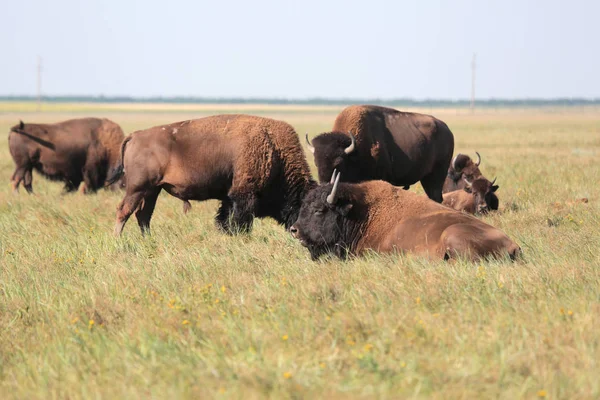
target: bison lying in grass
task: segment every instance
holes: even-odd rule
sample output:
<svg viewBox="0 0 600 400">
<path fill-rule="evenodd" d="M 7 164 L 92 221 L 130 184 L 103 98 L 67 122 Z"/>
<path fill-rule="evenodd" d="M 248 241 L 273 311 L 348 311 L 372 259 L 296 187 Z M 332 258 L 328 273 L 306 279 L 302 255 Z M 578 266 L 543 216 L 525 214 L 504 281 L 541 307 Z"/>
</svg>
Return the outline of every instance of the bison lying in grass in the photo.
<svg viewBox="0 0 600 400">
<path fill-rule="evenodd" d="M 118 165 L 120 157 L 119 152 L 124 135 L 119 125 L 107 119 L 84 118 L 70 120 L 53 124 L 26 124 L 21 122 L 11 128 L 8 139 L 10 152 L 16 167 L 11 179 L 13 190 L 17 192 L 20 184 L 23 184 L 28 193 L 32 193 L 32 170 L 34 169 L 49 179 L 65 182 L 64 192 L 76 191 L 82 180 L 84 184 L 82 189 L 85 193 L 94 192 L 103 186 L 107 176 Z"/>
<path fill-rule="evenodd" d="M 484 214 L 493 210 L 498 210 L 499 202 L 496 192 L 500 186 L 494 184 L 496 179 L 491 182 L 484 178 L 480 178 L 472 182 L 466 181 L 467 185 L 464 189 L 460 189 L 447 193 L 443 195 L 443 204 L 458 211 L 463 211 L 472 214 Z"/>
<path fill-rule="evenodd" d="M 460 153 L 454 157 L 448 169 L 447 174 L 443 187 L 443 193 L 447 193 L 455 191 L 459 189 L 463 189 L 468 185 L 467 181 L 473 182 L 478 179 L 482 178 L 485 179 L 480 170 L 479 167 L 481 163 L 481 156 L 477 151 L 477 162 L 475 162 L 468 156 Z"/>
<path fill-rule="evenodd" d="M 116 174 L 111 178 L 111 182 L 117 179 L 124 173 L 126 180 L 126 195 L 118 207 L 115 230 L 115 235 L 120 235 L 128 218 L 135 212 L 138 223 L 143 233 L 149 230 L 151 217 L 159 194 L 163 190 L 184 201 L 184 210 L 189 209 L 189 200 L 219 199 L 221 204 L 216 217 L 217 226 L 229 234 L 251 231 L 253 217 L 270 217 L 289 228 L 296 219 L 304 196 L 316 183 L 312 180 L 307 162 L 296 132 L 289 124 L 271 119 L 245 115 L 220 115 L 170 124 L 135 132 L 124 141 L 122 147 L 122 164 Z"/>
<path fill-rule="evenodd" d="M 403 251 L 427 255 L 432 258 L 447 259 L 459 257 L 475 260 L 486 257 L 507 255 L 514 259 L 520 252 L 520 247 L 501 231 L 471 216 L 450 209 L 421 196 L 407 191 L 383 181 L 371 181 L 358 184 L 340 183 L 339 173 L 333 183 L 322 185 L 310 191 L 304 201 L 297 221 L 289 230 L 307 248 L 314 260 L 327 253 L 333 253 L 342 259 L 348 254 L 359 255 L 369 249 L 380 252 Z"/>
</svg>

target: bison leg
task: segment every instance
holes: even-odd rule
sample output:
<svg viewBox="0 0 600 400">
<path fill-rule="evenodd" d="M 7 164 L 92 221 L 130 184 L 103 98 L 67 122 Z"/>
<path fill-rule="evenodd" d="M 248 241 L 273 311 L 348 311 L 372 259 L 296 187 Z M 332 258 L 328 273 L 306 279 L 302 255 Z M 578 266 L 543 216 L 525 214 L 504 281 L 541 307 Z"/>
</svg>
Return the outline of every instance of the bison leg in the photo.
<svg viewBox="0 0 600 400">
<path fill-rule="evenodd" d="M 32 182 L 32 171 L 31 169 L 27 169 L 25 172 L 23 182 L 23 184 L 26 190 L 29 194 L 32 194 L 33 193 Z"/>
<path fill-rule="evenodd" d="M 156 203 L 159 194 L 162 188 L 158 188 L 151 192 L 147 193 L 143 200 L 142 206 L 138 208 L 136 214 L 137 221 L 143 235 L 150 232 L 150 222 Z"/>
<path fill-rule="evenodd" d="M 421 179 L 421 183 L 424 190 L 429 198 L 439 203 L 443 202 L 442 191 L 443 186 L 447 173 L 445 170 L 438 168 L 428 175 Z"/>
<path fill-rule="evenodd" d="M 17 167 L 17 168 L 13 174 L 11 180 L 11 184 L 13 192 L 13 193 L 18 194 L 19 188 L 20 183 L 24 180 L 25 172 L 26 174 L 26 169 Z"/>
<path fill-rule="evenodd" d="M 136 192 L 132 193 L 127 193 L 125 197 L 119 205 L 117 209 L 116 221 L 114 231 L 115 236 L 120 236 L 121 233 L 125 224 L 133 212 L 135 212 L 140 205 L 144 197 L 142 192 Z"/>
<path fill-rule="evenodd" d="M 78 188 L 81 182 L 82 181 L 75 181 L 68 178 L 67 178 L 64 185 L 62 194 L 66 194 L 71 193 L 77 191 Z"/>
<path fill-rule="evenodd" d="M 251 231 L 253 223 L 256 200 L 253 195 L 236 195 L 232 196 L 230 195 L 233 204 L 232 207 L 230 225 L 227 232 L 231 234 L 244 233 L 248 233 Z"/>
<path fill-rule="evenodd" d="M 218 228 L 222 230 L 227 233 L 231 233 L 230 228 L 230 222 L 232 210 L 232 204 L 231 198 L 227 197 L 222 200 L 216 216 L 215 217 L 215 222 Z"/>
</svg>

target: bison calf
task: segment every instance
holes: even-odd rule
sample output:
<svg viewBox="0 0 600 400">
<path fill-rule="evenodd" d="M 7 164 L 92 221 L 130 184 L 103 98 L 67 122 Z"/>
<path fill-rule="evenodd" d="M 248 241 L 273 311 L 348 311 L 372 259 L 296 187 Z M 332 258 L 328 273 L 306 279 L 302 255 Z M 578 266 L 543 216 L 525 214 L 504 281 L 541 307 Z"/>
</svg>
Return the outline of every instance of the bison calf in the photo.
<svg viewBox="0 0 600 400">
<path fill-rule="evenodd" d="M 347 253 L 358 255 L 369 249 L 381 252 L 403 251 L 427 255 L 434 258 L 446 259 L 463 257 L 475 260 L 483 257 L 508 255 L 514 259 L 520 251 L 520 247 L 501 231 L 469 215 L 452 210 L 428 199 L 381 181 L 373 181 L 357 184 L 340 184 L 338 174 L 333 184 L 322 185 L 310 191 L 304 201 L 297 221 L 290 229 L 293 236 L 309 249 L 312 258 L 316 259 L 322 255 L 331 252 L 343 259 Z"/>
<path fill-rule="evenodd" d="M 496 179 L 491 182 L 484 178 L 480 178 L 472 182 L 466 181 L 467 185 L 464 189 L 459 189 L 442 195 L 444 199 L 442 204 L 459 211 L 463 211 L 472 214 L 484 214 L 492 210 L 498 210 L 499 201 L 495 193 L 500 186 L 494 184 Z"/>
<path fill-rule="evenodd" d="M 13 190 L 17 192 L 20 184 L 23 184 L 28 193 L 32 193 L 32 169 L 36 170 L 44 176 L 52 180 L 64 181 L 64 192 L 75 191 L 83 180 L 84 184 L 83 192 L 94 192 L 104 185 L 106 177 L 119 162 L 119 151 L 124 135 L 119 125 L 107 119 L 84 118 L 69 120 L 54 124 L 26 124 L 21 122 L 11 128 L 8 139 L 10 152 L 16 167 L 11 179 Z"/>
<path fill-rule="evenodd" d="M 184 201 L 184 210 L 190 209 L 189 200 L 219 199 L 221 204 L 216 217 L 217 225 L 229 234 L 250 231 L 254 217 L 271 217 L 287 228 L 296 220 L 302 199 L 311 187 L 316 185 L 311 177 L 308 165 L 297 135 L 293 128 L 287 123 L 266 118 L 244 115 L 220 115 L 170 124 L 136 132 L 122 142 L 122 166 L 112 179 L 116 179 L 125 173 L 126 195 L 118 207 L 115 230 L 115 235 L 120 235 L 127 220 L 134 211 L 142 233 L 149 231 L 151 217 L 159 194 L 163 190 Z"/>
</svg>

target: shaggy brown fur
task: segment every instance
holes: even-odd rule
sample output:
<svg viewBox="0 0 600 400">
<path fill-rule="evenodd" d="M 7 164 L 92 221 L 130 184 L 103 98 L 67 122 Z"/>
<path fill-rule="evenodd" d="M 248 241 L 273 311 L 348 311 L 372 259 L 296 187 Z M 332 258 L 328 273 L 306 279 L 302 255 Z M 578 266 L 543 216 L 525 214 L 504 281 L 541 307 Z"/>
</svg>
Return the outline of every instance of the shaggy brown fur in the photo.
<svg viewBox="0 0 600 400">
<path fill-rule="evenodd" d="M 477 163 L 472 160 L 469 156 L 459 153 L 452 161 L 449 166 L 446 178 L 444 182 L 443 193 L 448 193 L 460 189 L 464 189 L 467 185 L 465 179 L 471 182 L 481 178 L 486 179 L 482 174 Z"/>
<path fill-rule="evenodd" d="M 155 127 L 134 133 L 124 141 L 122 150 L 123 164 L 126 181 L 126 195 L 118 207 L 115 234 L 119 235 L 131 214 L 135 212 L 140 227 L 143 233 L 149 229 L 150 221 L 158 195 L 162 189 L 184 201 L 184 212 L 190 208 L 189 200 L 217 199 L 222 201 L 216 219 L 218 226 L 228 233 L 232 234 L 240 231 L 250 231 L 254 217 L 271 217 L 288 227 L 295 221 L 302 199 L 307 191 L 315 185 L 297 135 L 293 128 L 287 123 L 270 119 L 246 115 L 220 115 Z"/>
<path fill-rule="evenodd" d="M 321 183 L 328 181 L 334 169 L 342 173 L 342 179 L 346 182 L 358 182 L 375 179 L 380 179 L 405 188 L 420 181 L 428 197 L 438 202 L 442 202 L 442 188 L 452 156 L 454 148 L 454 138 L 452 132 L 444 122 L 429 115 L 405 112 L 378 106 L 361 105 L 347 107 L 336 118 L 332 132 L 319 135 L 312 140 L 316 165 Z M 350 132 L 356 137 L 356 149 L 347 154 L 343 150 L 351 145 Z"/>
<path fill-rule="evenodd" d="M 333 252 L 343 258 L 346 251 L 352 254 L 359 255 L 367 250 L 382 252 L 403 251 L 428 255 L 435 258 L 444 258 L 465 257 L 474 260 L 485 257 L 507 254 L 514 258 L 520 253 L 519 246 L 499 230 L 471 216 L 449 209 L 426 198 L 406 191 L 382 181 L 370 181 L 358 184 L 339 184 L 335 204 L 329 204 L 326 200 L 332 189 L 332 184 L 322 185 L 310 191 L 304 201 L 297 221 L 290 229 L 293 235 L 300 240 L 303 245 L 309 248 L 314 259 L 328 252 Z"/>
<path fill-rule="evenodd" d="M 8 137 L 10 153 L 16 165 L 11 181 L 14 192 L 18 191 L 21 181 L 29 194 L 33 191 L 32 184 L 32 169 L 36 170 L 49 179 L 65 182 L 64 192 L 75 191 L 83 180 L 84 184 L 82 191 L 86 193 L 94 192 L 103 186 L 107 176 L 119 161 L 119 151 L 124 135 L 119 125 L 107 119 L 89 118 L 69 120 L 53 124 L 26 124 L 22 122 L 12 127 Z"/>
</svg>

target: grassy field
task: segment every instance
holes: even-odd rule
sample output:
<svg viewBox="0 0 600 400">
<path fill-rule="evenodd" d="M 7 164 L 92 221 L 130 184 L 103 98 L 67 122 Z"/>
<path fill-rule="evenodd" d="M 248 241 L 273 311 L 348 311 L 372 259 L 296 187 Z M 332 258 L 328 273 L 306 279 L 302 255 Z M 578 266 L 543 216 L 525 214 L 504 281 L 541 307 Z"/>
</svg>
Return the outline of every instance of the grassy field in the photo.
<svg viewBox="0 0 600 400">
<path fill-rule="evenodd" d="M 155 212 L 152 237 L 142 238 L 132 218 L 120 240 L 112 237 L 115 209 L 123 194 L 102 192 L 94 196 L 60 195 L 62 186 L 34 175 L 35 196 L 11 194 L 9 182 L 13 167 L 5 138 L 0 143 L 0 303 L 0 397 L 4 399 L 91 398 L 521 398 L 585 399 L 600 398 L 600 110 L 490 110 L 471 115 L 462 110 L 426 110 L 446 121 L 455 134 L 457 152 L 482 153 L 482 170 L 488 178 L 498 177 L 501 211 L 484 219 L 503 230 L 521 245 L 525 257 L 520 263 L 432 263 L 415 257 L 372 255 L 346 262 L 330 259 L 312 263 L 307 251 L 271 220 L 258 220 L 251 236 L 229 237 L 219 233 L 213 223 L 217 202 L 194 203 L 191 214 L 183 215 L 181 202 L 162 192 Z M 192 109 L 139 109 L 65 108 L 39 113 L 4 104 L 0 109 L 0 133 L 19 121 L 56 121 L 75 116 L 106 116 L 121 124 L 125 132 L 227 110 L 221 106 Z M 300 133 L 316 134 L 329 129 L 339 108 L 252 108 L 245 111 L 289 121 Z M 423 193 L 419 185 L 410 189 Z"/>
</svg>

